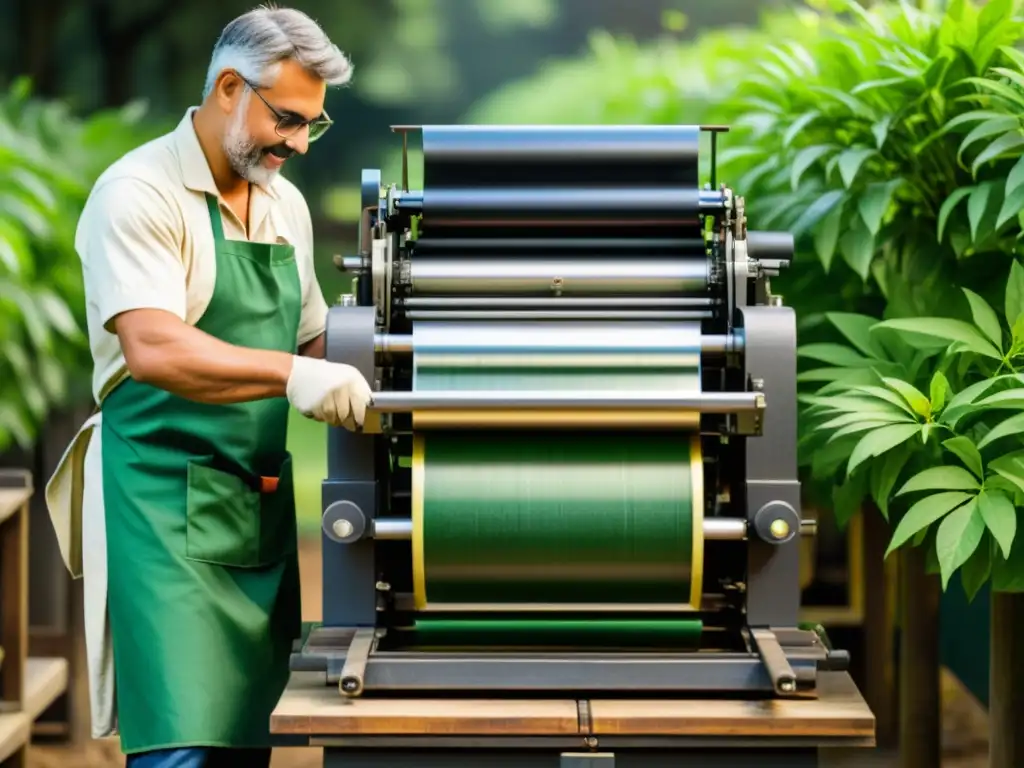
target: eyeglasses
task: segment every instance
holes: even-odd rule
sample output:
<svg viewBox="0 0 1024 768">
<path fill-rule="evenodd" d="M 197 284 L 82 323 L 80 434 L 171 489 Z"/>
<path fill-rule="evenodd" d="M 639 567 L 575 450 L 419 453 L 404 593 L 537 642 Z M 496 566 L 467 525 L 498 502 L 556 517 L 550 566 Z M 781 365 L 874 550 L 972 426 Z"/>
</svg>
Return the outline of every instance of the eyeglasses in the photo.
<svg viewBox="0 0 1024 768">
<path fill-rule="evenodd" d="M 308 142 L 312 143 L 321 137 L 333 123 L 325 111 L 318 117 L 308 120 L 293 112 L 281 112 L 269 103 L 259 92 L 259 87 L 239 74 L 239 76 L 261 100 L 277 119 L 275 130 L 278 136 L 286 139 L 292 137 L 304 127 L 308 126 Z"/>
</svg>

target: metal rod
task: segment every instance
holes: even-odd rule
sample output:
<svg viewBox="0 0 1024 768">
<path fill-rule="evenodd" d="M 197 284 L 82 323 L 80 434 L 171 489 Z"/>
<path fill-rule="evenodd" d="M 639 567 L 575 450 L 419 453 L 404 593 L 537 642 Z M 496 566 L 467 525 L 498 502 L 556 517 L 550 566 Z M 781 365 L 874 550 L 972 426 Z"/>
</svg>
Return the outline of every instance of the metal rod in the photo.
<svg viewBox="0 0 1024 768">
<path fill-rule="evenodd" d="M 717 301 L 709 297 L 596 296 L 592 297 L 578 296 L 555 297 L 549 296 L 524 297 L 518 296 L 414 296 L 401 299 L 401 305 L 408 309 L 490 309 L 499 308 L 522 309 L 551 309 L 584 308 L 588 309 L 611 308 L 651 309 L 682 308 L 707 308 L 716 305 Z"/>
<path fill-rule="evenodd" d="M 703 536 L 705 540 L 742 540 L 746 538 L 747 532 L 747 521 L 742 518 L 712 518 L 703 519 Z"/>
<path fill-rule="evenodd" d="M 739 518 L 706 518 L 703 522 L 703 536 L 705 540 L 726 541 L 740 541 L 746 538 L 747 532 L 747 525 L 746 520 Z M 373 538 L 384 540 L 409 540 L 412 536 L 412 520 L 407 518 L 378 518 L 372 524 Z"/>
<path fill-rule="evenodd" d="M 515 392 L 482 390 L 478 391 L 380 391 L 373 394 L 369 409 L 377 412 L 406 413 L 415 411 L 499 410 L 521 409 L 540 410 L 583 409 L 650 410 L 678 410 L 723 414 L 764 410 L 765 398 L 762 392 L 643 392 L 601 391 L 568 393 L 539 391 L 521 391 Z"/>
<path fill-rule="evenodd" d="M 712 317 L 712 310 L 561 310 L 557 309 L 545 310 L 506 310 L 501 308 L 492 310 L 412 310 L 405 313 L 406 320 L 415 321 L 485 321 L 542 320 L 559 321 L 576 320 L 583 321 L 598 320 L 621 321 L 700 320 Z"/>
<path fill-rule="evenodd" d="M 376 334 L 374 338 L 374 347 L 376 352 L 386 354 L 410 354 L 414 351 L 412 334 Z M 735 335 L 702 335 L 701 340 L 701 353 L 720 354 L 731 352 L 738 352 L 742 350 L 742 337 Z"/>
</svg>

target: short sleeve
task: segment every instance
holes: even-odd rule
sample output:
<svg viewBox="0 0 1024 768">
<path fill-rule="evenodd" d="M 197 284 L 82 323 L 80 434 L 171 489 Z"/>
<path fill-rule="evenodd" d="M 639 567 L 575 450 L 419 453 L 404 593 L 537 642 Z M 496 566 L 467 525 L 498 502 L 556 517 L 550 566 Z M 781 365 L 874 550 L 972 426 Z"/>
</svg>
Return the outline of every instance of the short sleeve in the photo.
<svg viewBox="0 0 1024 768">
<path fill-rule="evenodd" d="M 95 308 L 98 320 L 107 331 L 112 333 L 112 319 L 121 313 L 137 309 L 162 309 L 184 320 L 186 315 L 186 276 L 181 247 L 181 220 L 169 202 L 154 186 L 140 179 L 121 177 L 104 182 L 93 190 L 83 212 L 76 236 L 76 247 L 82 261 L 87 301 Z"/>
<path fill-rule="evenodd" d="M 299 257 L 305 261 L 300 265 L 304 278 L 301 316 L 297 342 L 300 347 L 320 335 L 325 331 L 328 308 L 316 275 L 314 259 L 312 222 L 307 205 L 303 199 L 297 209 L 304 246 L 299 253 Z"/>
</svg>

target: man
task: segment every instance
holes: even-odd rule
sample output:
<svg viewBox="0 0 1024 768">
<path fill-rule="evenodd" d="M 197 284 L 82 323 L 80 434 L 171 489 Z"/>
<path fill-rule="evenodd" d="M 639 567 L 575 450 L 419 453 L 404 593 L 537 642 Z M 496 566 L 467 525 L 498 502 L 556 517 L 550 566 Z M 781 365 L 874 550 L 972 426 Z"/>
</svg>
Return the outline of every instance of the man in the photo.
<svg viewBox="0 0 1024 768">
<path fill-rule="evenodd" d="M 296 10 L 260 8 L 231 21 L 215 46 L 201 106 L 189 110 L 176 130 L 118 159 L 98 180 L 81 217 L 76 242 L 84 273 L 90 344 L 95 363 L 94 394 L 100 410 L 74 441 L 46 492 L 66 563 L 75 575 L 84 575 L 94 737 L 119 733 L 129 768 L 196 768 L 215 765 L 268 766 L 269 716 L 286 683 L 290 646 L 301 630 L 292 467 L 285 445 L 289 403 L 308 417 L 352 429 L 361 426 L 371 389 L 356 368 L 323 360 L 326 306 L 314 274 L 310 213 L 299 191 L 278 172 L 294 153 L 302 154 L 332 124 L 323 109 L 326 87 L 348 83 L 352 66 L 313 21 Z M 80 509 L 81 545 L 76 537 Z"/>
</svg>

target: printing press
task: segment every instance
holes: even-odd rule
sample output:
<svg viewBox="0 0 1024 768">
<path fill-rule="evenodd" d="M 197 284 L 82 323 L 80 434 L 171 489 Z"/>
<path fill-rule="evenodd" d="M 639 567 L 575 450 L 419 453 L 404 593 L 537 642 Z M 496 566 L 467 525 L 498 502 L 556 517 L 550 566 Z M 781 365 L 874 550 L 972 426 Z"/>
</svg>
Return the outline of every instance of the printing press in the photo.
<svg viewBox="0 0 1024 768">
<path fill-rule="evenodd" d="M 847 654 L 831 647 L 822 628 L 800 626 L 799 537 L 814 535 L 814 522 L 802 518 L 796 458 L 796 325 L 769 283 L 794 257 L 789 233 L 748 231 L 742 192 L 718 183 L 715 152 L 727 129 L 719 126 L 451 126 L 395 127 L 403 146 L 402 180 L 385 183 L 378 170 L 363 170 L 359 251 L 335 262 L 353 277 L 353 290 L 329 311 L 326 336 L 328 359 L 358 366 L 375 390 L 362 431 L 329 430 L 328 476 L 322 486 L 323 620 L 296 644 L 292 673 L 315 673 L 323 706 L 401 706 L 402 701 L 505 703 L 510 713 L 524 701 L 572 701 L 575 739 L 561 740 L 525 731 L 496 734 L 449 725 L 410 731 L 378 725 L 321 742 L 347 750 L 344 765 L 615 765 L 669 765 L 628 761 L 633 750 L 705 748 L 652 726 L 631 740 L 621 727 L 610 741 L 595 733 L 597 699 L 706 708 L 711 700 L 762 707 L 815 707 L 824 677 L 846 672 Z M 504 762 L 487 757 L 377 758 L 373 748 L 526 749 L 537 762 Z M 422 142 L 422 189 L 410 189 L 408 144 Z M 791 755 L 778 765 L 817 765 Z M 555 751 L 535 757 L 549 740 Z"/>
</svg>

